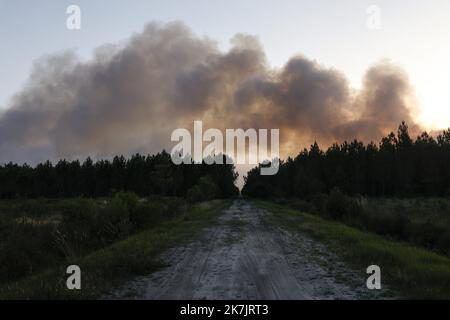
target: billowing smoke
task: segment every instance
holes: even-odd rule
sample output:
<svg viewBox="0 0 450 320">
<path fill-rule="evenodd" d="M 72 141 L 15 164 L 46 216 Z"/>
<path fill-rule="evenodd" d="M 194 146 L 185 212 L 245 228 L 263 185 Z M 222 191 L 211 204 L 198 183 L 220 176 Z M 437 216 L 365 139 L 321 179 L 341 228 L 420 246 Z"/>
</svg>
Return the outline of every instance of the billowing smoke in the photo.
<svg viewBox="0 0 450 320">
<path fill-rule="evenodd" d="M 0 162 L 10 161 L 34 163 L 48 159 L 66 158 L 103 157 L 119 154 L 157 152 L 165 148 L 169 151 L 173 144 L 170 140 L 170 133 L 178 127 L 192 128 L 194 120 L 203 120 L 204 126 L 218 128 L 280 128 L 282 156 L 295 153 L 315 140 L 323 144 L 354 138 L 377 141 L 405 119 L 413 130 L 419 129 L 413 118 L 414 105 L 412 90 L 403 71 L 387 62 L 379 63 L 368 70 L 361 90 L 355 91 L 350 88 L 345 76 L 336 70 L 324 68 L 317 63 L 301 56 L 292 57 L 281 70 L 271 68 L 267 63 L 264 51 L 256 38 L 246 35 L 236 35 L 228 52 L 221 52 L 213 40 L 196 36 L 184 24 L 176 22 L 162 25 L 151 23 L 141 32 L 122 45 L 110 45 L 99 48 L 90 62 L 80 62 L 71 52 L 42 58 L 36 62 L 27 85 L 13 97 L 8 107 L 0 116 Z"/>
</svg>

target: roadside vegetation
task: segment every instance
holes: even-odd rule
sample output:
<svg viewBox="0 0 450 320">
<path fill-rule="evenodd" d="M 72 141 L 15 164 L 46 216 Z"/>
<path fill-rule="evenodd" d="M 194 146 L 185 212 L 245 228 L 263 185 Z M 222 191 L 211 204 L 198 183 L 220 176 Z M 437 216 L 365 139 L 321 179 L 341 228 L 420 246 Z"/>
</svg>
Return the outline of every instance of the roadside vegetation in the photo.
<svg viewBox="0 0 450 320">
<path fill-rule="evenodd" d="M 355 269 L 365 273 L 365 269 L 370 265 L 374 264 L 380 266 L 382 271 L 382 282 L 399 292 L 399 297 L 419 299 L 450 299 L 450 258 L 403 242 L 394 241 L 373 233 L 361 231 L 339 222 L 324 218 L 282 205 L 271 202 L 256 200 L 257 205 L 272 212 L 272 222 L 292 232 L 300 232 L 305 233 L 329 246 L 335 253 Z"/>
<path fill-rule="evenodd" d="M 10 216 L 2 215 L 0 258 L 2 262 L 0 274 L 0 298 L 7 299 L 25 298 L 30 299 L 67 298 L 97 298 L 115 286 L 132 276 L 146 274 L 159 267 L 158 256 L 163 250 L 181 241 L 186 241 L 200 234 L 201 229 L 212 221 L 230 202 L 226 200 L 216 200 L 189 205 L 184 199 L 155 197 L 141 199 L 131 193 L 119 193 L 110 199 L 77 199 L 56 201 L 44 200 L 33 200 L 16 202 Z M 82 273 L 82 290 L 68 290 L 66 286 L 66 267 L 73 264 L 80 266 Z M 48 209 L 41 212 L 31 209 L 34 205 Z M 33 215 L 23 213 L 24 207 L 29 207 Z M 1 203 L 3 211 L 6 203 Z"/>
<path fill-rule="evenodd" d="M 60 160 L 55 165 L 50 162 L 41 163 L 34 167 L 9 163 L 0 167 L 0 298 L 47 298 L 98 297 L 101 292 L 127 276 L 151 271 L 158 266 L 157 256 L 163 249 L 196 233 L 198 228 L 215 216 L 227 201 L 239 193 L 235 184 L 237 174 L 233 165 L 188 164 L 175 165 L 166 151 L 153 155 L 144 156 L 137 154 L 128 159 L 120 155 L 111 160 L 99 160 L 95 162 L 88 157 L 84 162 Z M 73 264 L 80 265 L 82 272 L 82 290 L 69 292 L 66 288 L 66 267 Z"/>
<path fill-rule="evenodd" d="M 450 257 L 450 199 L 444 198 L 415 198 L 409 199 L 352 197 L 348 196 L 336 188 L 328 194 L 321 194 L 314 197 L 309 201 L 297 199 L 279 199 L 273 201 L 307 213 L 318 215 L 323 218 L 342 222 L 347 225 L 363 231 L 375 233 L 392 240 L 403 241 Z"/>
</svg>

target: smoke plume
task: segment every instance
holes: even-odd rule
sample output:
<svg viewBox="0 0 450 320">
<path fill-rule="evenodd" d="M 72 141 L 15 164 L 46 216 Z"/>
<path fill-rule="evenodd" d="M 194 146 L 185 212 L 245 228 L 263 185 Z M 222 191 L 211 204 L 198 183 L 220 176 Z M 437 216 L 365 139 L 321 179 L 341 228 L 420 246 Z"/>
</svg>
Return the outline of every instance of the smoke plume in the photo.
<svg viewBox="0 0 450 320">
<path fill-rule="evenodd" d="M 420 129 L 413 117 L 415 105 L 413 91 L 404 72 L 386 61 L 372 66 L 366 73 L 362 89 L 356 91 L 351 89 L 345 76 L 337 70 L 326 68 L 303 56 L 292 57 L 282 69 L 273 69 L 268 65 L 264 51 L 255 37 L 238 33 L 232 40 L 231 50 L 222 53 L 213 40 L 197 36 L 181 22 L 165 24 L 150 23 L 141 33 L 134 35 L 123 45 L 109 45 L 98 48 L 90 61 L 82 62 L 71 52 L 41 58 L 35 64 L 26 86 L 12 98 L 7 109 L 0 114 L 0 162 L 12 161 L 34 163 L 48 159 L 93 157 L 97 158 L 120 154 L 156 152 L 171 148 L 170 135 L 175 128 L 192 128 L 194 120 L 203 120 L 204 126 L 218 128 L 280 128 L 282 156 L 292 155 L 315 140 L 323 144 L 355 138 L 378 141 L 382 135 L 395 128 L 404 119 L 414 132 Z"/>
</svg>

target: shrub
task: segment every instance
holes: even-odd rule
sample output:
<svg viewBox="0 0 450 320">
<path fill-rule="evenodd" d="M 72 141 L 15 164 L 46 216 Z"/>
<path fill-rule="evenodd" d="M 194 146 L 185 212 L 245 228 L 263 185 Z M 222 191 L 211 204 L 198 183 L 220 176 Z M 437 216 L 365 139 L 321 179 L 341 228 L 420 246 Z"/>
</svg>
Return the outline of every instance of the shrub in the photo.
<svg viewBox="0 0 450 320">
<path fill-rule="evenodd" d="M 53 265 L 76 258 L 106 246 L 148 226 L 152 227 L 182 212 L 185 201 L 178 198 L 156 197 L 150 199 L 139 199 L 137 195 L 130 193 L 118 192 L 111 200 L 76 199 L 52 201 L 48 200 L 22 200 L 23 204 L 19 206 L 15 203 L 1 203 L 3 211 L 8 212 L 9 207 L 14 208 L 12 214 L 0 215 L 0 283 L 16 280 L 20 278 L 43 270 Z M 39 203 L 38 212 L 34 214 L 32 206 Z M 51 219 L 48 218 L 46 212 L 51 212 Z M 26 211 L 20 215 L 22 207 Z"/>
<path fill-rule="evenodd" d="M 21 276 L 28 275 L 39 269 L 50 266 L 57 259 L 52 252 L 52 241 L 51 230 L 52 226 L 48 225 L 41 225 L 31 224 L 23 221 L 23 222 L 2 223 L 2 241 L 0 245 L 0 259 L 1 263 L 0 272 L 0 282 L 13 280 Z"/>
<path fill-rule="evenodd" d="M 152 202 L 146 202 L 141 204 L 134 209 L 130 214 L 130 218 L 132 225 L 133 223 L 134 228 L 138 230 L 144 227 L 155 225 L 164 219 L 166 211 L 165 207 L 166 207 L 163 203 L 154 201 Z"/>
<path fill-rule="evenodd" d="M 166 206 L 164 214 L 164 218 L 170 218 L 176 216 L 174 215 L 180 214 L 186 209 L 185 204 L 186 206 L 186 202 L 182 199 L 176 197 L 172 197 L 166 201 Z"/>
<path fill-rule="evenodd" d="M 314 205 L 311 203 L 307 201 L 299 199 L 296 199 L 292 201 L 291 206 L 294 208 L 299 210 L 303 212 L 309 213 L 313 213 L 316 211 Z"/>
<path fill-rule="evenodd" d="M 211 177 L 205 176 L 200 178 L 198 184 L 189 189 L 186 196 L 188 201 L 192 203 L 214 199 L 218 194 L 218 188 Z"/>
<path fill-rule="evenodd" d="M 109 204 L 103 209 L 100 212 L 97 217 L 97 221 L 96 229 L 99 231 L 103 241 L 108 243 L 118 239 L 122 239 L 131 233 L 133 229 L 131 218 L 132 213 L 137 210 L 139 203 L 139 199 L 136 194 L 129 192 L 117 192 Z"/>
<path fill-rule="evenodd" d="M 319 193 L 312 197 L 311 202 L 313 206 L 313 210 L 315 210 L 314 214 L 315 213 L 322 215 L 326 215 L 327 213 L 327 209 L 328 195 L 321 193 Z"/>
<path fill-rule="evenodd" d="M 326 203 L 326 210 L 329 216 L 334 219 L 342 219 L 346 218 L 347 219 L 355 217 L 363 211 L 362 207 L 357 200 L 349 197 L 343 193 L 337 188 L 333 188 L 331 191 Z"/>
<path fill-rule="evenodd" d="M 94 243 L 93 239 L 98 235 L 97 229 L 98 223 L 96 218 L 98 214 L 98 208 L 93 200 L 81 199 L 77 199 L 79 200 L 73 201 L 64 208 L 62 223 L 56 227 L 53 233 L 56 246 L 61 253 L 67 258 L 77 256 L 81 254 L 84 247 L 89 246 L 97 247 L 99 244 L 98 238 Z"/>
<path fill-rule="evenodd" d="M 201 189 L 199 185 L 195 185 L 188 190 L 186 197 L 188 201 L 188 202 L 192 203 L 199 202 L 203 200 L 203 195 Z"/>
</svg>

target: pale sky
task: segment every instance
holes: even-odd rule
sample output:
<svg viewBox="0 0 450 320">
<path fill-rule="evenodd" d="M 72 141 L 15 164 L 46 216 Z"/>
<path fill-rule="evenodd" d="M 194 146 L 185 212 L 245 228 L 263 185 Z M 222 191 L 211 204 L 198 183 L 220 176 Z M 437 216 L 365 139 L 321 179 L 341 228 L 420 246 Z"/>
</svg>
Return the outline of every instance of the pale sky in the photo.
<svg viewBox="0 0 450 320">
<path fill-rule="evenodd" d="M 292 0 L 230 0 L 226 1 L 212 0 L 124 0 L 42 0 L 38 1 L 20 0 L 0 0 L 0 108 L 7 108 L 11 96 L 23 86 L 29 74 L 34 60 L 46 54 L 59 52 L 68 49 L 75 49 L 80 57 L 87 60 L 97 46 L 127 39 L 132 33 L 141 31 L 144 25 L 151 21 L 166 22 L 176 20 L 184 21 L 196 34 L 217 40 L 223 50 L 227 49 L 231 37 L 237 33 L 248 33 L 259 37 L 271 65 L 275 67 L 281 66 L 294 54 L 303 54 L 326 66 L 336 68 L 345 74 L 353 87 L 358 88 L 366 70 L 381 59 L 388 58 L 407 72 L 416 91 L 420 106 L 419 120 L 428 128 L 444 128 L 450 126 L 450 96 L 448 88 L 450 69 L 450 0 L 402 0 L 390 1 L 318 0 L 314 1 Z M 72 4 L 80 6 L 82 13 L 82 30 L 70 32 L 66 27 L 66 7 Z M 381 10 L 381 30 L 371 30 L 366 25 L 368 17 L 366 10 L 371 5 L 377 5 Z"/>
</svg>

